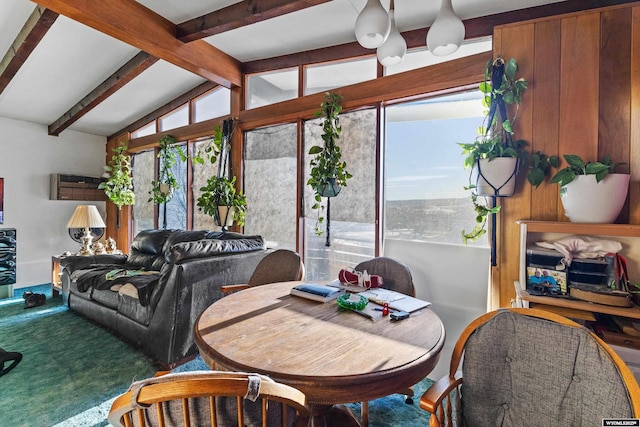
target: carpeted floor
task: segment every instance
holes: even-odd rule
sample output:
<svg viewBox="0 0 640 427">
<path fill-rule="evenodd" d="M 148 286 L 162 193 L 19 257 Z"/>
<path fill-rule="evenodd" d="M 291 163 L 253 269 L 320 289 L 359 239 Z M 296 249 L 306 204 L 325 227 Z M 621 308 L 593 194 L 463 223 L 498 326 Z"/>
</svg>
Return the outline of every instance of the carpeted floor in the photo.
<svg viewBox="0 0 640 427">
<path fill-rule="evenodd" d="M 106 417 L 112 401 L 116 396 L 126 390 L 131 381 L 152 376 L 159 369 L 151 360 L 99 326 L 66 309 L 60 297 L 51 298 L 50 287 L 44 285 L 30 290 L 47 294 L 46 305 L 24 310 L 24 301 L 21 294 L 13 298 L 0 300 L 0 347 L 8 351 L 17 351 L 23 353 L 23 360 L 15 369 L 0 378 L 0 427 L 44 427 L 107 426 Z M 370 427 L 408 427 L 428 425 L 427 414 L 418 407 L 418 398 L 431 382 L 426 379 L 416 385 L 416 398 L 412 406 L 405 404 L 402 395 L 394 395 L 370 402 Z M 180 371 L 202 369 L 208 369 L 201 358 L 197 358 L 176 369 Z M 360 404 L 349 404 L 355 414 L 360 414 Z"/>
</svg>

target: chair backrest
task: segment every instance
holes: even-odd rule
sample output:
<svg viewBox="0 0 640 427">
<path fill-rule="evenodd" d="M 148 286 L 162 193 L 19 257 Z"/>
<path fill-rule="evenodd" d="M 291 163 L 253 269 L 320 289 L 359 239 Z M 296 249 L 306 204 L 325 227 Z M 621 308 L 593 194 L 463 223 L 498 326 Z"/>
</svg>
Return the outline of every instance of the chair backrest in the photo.
<svg viewBox="0 0 640 427">
<path fill-rule="evenodd" d="M 272 283 L 303 280 L 305 272 L 304 265 L 299 254 L 290 250 L 283 249 L 279 249 L 265 256 L 259 263 L 253 273 L 248 282 L 248 286 L 255 286 Z"/>
<path fill-rule="evenodd" d="M 308 417 L 305 395 L 297 389 L 274 381 L 263 375 L 232 372 L 210 371 L 193 371 L 195 372 L 173 373 L 136 382 L 131 385 L 128 391 L 116 398 L 111 408 L 108 419 L 111 424 L 117 426 L 233 426 L 290 426 L 294 424 L 297 414 Z"/>
<path fill-rule="evenodd" d="M 449 377 L 454 379 L 464 349 L 462 372 L 463 383 L 462 414 L 464 425 L 486 425 L 517 426 L 540 425 L 600 425 L 601 418 L 634 418 L 640 416 L 640 388 L 628 367 L 613 350 L 590 330 L 566 318 L 542 310 L 528 309 L 504 309 L 481 316 L 464 330 L 454 349 Z"/>
<path fill-rule="evenodd" d="M 381 276 L 383 280 L 383 287 L 392 290 L 402 293 L 406 295 L 415 296 L 415 288 L 412 279 L 411 272 L 407 266 L 391 258 L 385 257 L 378 257 L 362 262 L 355 266 L 355 270 L 362 272 L 366 270 L 369 274 L 373 274 Z"/>
</svg>

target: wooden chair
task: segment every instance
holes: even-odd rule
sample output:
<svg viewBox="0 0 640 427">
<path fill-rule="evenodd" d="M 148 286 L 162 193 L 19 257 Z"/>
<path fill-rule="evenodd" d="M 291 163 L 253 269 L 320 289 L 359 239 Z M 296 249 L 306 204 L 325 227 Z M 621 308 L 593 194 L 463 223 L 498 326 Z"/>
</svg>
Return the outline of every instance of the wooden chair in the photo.
<svg viewBox="0 0 640 427">
<path fill-rule="evenodd" d="M 478 318 L 463 331 L 453 350 L 449 375 L 434 383 L 421 397 L 420 407 L 431 413 L 430 426 L 530 426 L 555 425 L 559 426 L 600 425 L 602 418 L 640 418 L 640 388 L 630 370 L 613 350 L 590 330 L 564 317 L 538 309 L 512 308 L 491 312 Z M 464 361 L 460 372 L 459 366 L 464 352 Z"/>
<path fill-rule="evenodd" d="M 305 269 L 300 255 L 290 250 L 280 249 L 272 252 L 264 257 L 258 264 L 247 284 L 226 285 L 221 287 L 222 292 L 229 293 L 255 286 L 272 283 L 303 280 L 305 275 Z"/>
<path fill-rule="evenodd" d="M 393 290 L 410 296 L 415 297 L 415 287 L 413 283 L 411 272 L 407 266 L 391 258 L 385 257 L 378 257 L 359 263 L 354 269 L 361 272 L 367 271 L 367 273 L 381 276 L 383 280 L 383 288 Z M 397 392 L 406 396 L 405 401 L 408 404 L 413 404 L 414 389 L 410 387 Z M 362 425 L 366 427 L 368 424 L 368 402 L 362 402 L 361 413 Z"/>
<path fill-rule="evenodd" d="M 213 426 L 293 426 L 297 415 L 308 418 L 305 395 L 297 389 L 258 374 L 214 371 L 192 371 L 194 372 L 173 373 L 135 382 L 131 385 L 128 391 L 116 398 L 109 413 L 108 420 L 113 426 Z"/>
</svg>

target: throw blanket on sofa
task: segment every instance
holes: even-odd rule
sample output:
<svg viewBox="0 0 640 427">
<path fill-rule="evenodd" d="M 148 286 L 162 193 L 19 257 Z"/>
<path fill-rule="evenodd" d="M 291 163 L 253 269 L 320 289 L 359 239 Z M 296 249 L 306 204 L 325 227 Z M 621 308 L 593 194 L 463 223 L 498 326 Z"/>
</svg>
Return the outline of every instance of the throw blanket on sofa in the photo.
<svg viewBox="0 0 640 427">
<path fill-rule="evenodd" d="M 78 270 L 72 273 L 72 278 L 76 281 L 79 291 L 85 292 L 92 287 L 98 290 L 109 290 L 113 285 L 129 283 L 136 287 L 140 304 L 144 306 L 148 305 L 150 296 L 153 289 L 157 284 L 159 279 L 159 272 L 142 270 L 132 270 L 124 269 L 120 266 L 106 265 L 108 266 L 95 266 L 90 270 Z"/>
</svg>

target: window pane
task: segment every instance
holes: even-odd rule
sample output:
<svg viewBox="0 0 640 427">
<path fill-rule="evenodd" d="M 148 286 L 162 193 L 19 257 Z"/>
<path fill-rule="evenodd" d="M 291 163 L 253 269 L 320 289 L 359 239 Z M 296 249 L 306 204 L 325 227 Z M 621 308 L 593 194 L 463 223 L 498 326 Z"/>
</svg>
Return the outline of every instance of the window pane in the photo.
<svg viewBox="0 0 640 427">
<path fill-rule="evenodd" d="M 204 165 L 194 164 L 193 169 L 193 181 L 192 185 L 194 206 L 193 207 L 193 230 L 218 230 L 221 228 L 216 225 L 213 217 L 205 214 L 197 207 L 197 200 L 201 194 L 200 188 L 206 185 L 208 178 L 217 174 L 218 170 L 218 160 L 215 164 L 211 164 L 207 159 Z M 208 139 L 198 141 L 194 144 L 196 152 L 200 152 L 203 153 L 206 147 L 208 147 L 212 142 Z"/>
<path fill-rule="evenodd" d="M 186 218 L 186 192 L 187 176 L 186 161 L 182 161 L 177 154 L 178 162 L 171 170 L 178 183 L 178 187 L 174 192 L 173 196 L 166 204 L 166 210 L 164 204 L 159 206 L 158 224 L 160 228 L 164 228 L 165 209 L 167 221 L 166 229 L 187 229 Z M 186 154 L 186 147 L 184 146 L 175 146 L 170 149 L 174 150 L 180 150 Z"/>
<path fill-rule="evenodd" d="M 159 131 L 163 131 L 180 127 L 185 126 L 189 124 L 189 111 L 188 104 L 185 104 L 184 106 L 177 109 L 159 119 Z"/>
<path fill-rule="evenodd" d="M 372 109 L 339 115 L 342 132 L 338 142 L 342 150 L 343 159 L 346 163 L 347 169 L 353 176 L 337 197 L 330 198 L 330 227 L 331 247 L 325 247 L 326 236 L 325 223 L 320 226 L 324 231 L 322 236 L 316 236 L 314 229 L 318 212 L 310 209 L 314 202 L 314 193 L 307 184 L 304 189 L 304 204 L 306 251 L 305 255 L 306 277 L 310 280 L 328 280 L 337 278 L 338 271 L 346 266 L 354 266 L 360 262 L 373 257 L 375 253 L 375 241 L 376 196 L 375 192 L 376 162 L 376 112 Z M 306 121 L 304 129 L 305 153 L 313 146 L 322 144 L 322 135 L 321 119 Z M 310 172 L 309 168 L 310 154 L 305 154 L 303 179 L 305 183 Z M 327 199 L 323 197 L 323 203 L 326 207 Z"/>
<path fill-rule="evenodd" d="M 148 201 L 152 187 L 151 183 L 154 178 L 154 167 L 156 159 L 153 151 L 144 151 L 136 154 L 132 156 L 133 176 L 134 192 L 136 196 L 136 203 L 132 206 L 133 218 L 133 236 L 137 235 L 140 231 L 154 228 L 154 219 L 155 215 L 153 203 Z"/>
<path fill-rule="evenodd" d="M 137 138 L 149 135 L 156 133 L 156 122 L 154 121 L 142 127 L 135 131 L 131 133 L 131 138 Z"/>
<path fill-rule="evenodd" d="M 407 103 L 386 108 L 385 177 L 385 238 L 453 244 L 463 244 L 461 230 L 470 231 L 475 227 L 475 216 L 469 192 L 463 189 L 469 184 L 469 171 L 464 169 L 461 148 L 457 143 L 474 141 L 477 129 L 483 123 L 483 110 L 480 91 L 469 92 Z M 486 238 L 473 244 L 486 246 Z"/>
<path fill-rule="evenodd" d="M 261 235 L 271 245 L 296 251 L 297 155 L 297 124 L 289 124 L 250 131 L 246 134 L 245 155 L 245 189 L 247 200 L 247 215 L 244 233 Z"/>
<path fill-rule="evenodd" d="M 327 91 L 352 84 L 375 79 L 377 71 L 377 61 L 376 57 L 366 59 L 346 61 L 324 65 L 310 66 L 306 68 L 305 75 L 305 85 L 304 94 L 307 95 Z"/>
<path fill-rule="evenodd" d="M 470 42 L 463 43 L 457 51 L 452 54 L 445 56 L 435 56 L 424 47 L 409 50 L 401 63 L 392 66 L 384 67 L 384 75 L 390 75 L 423 67 L 453 60 L 483 52 L 487 52 L 492 50 L 492 40 L 490 37 L 475 40 Z"/>
<path fill-rule="evenodd" d="M 263 106 L 268 105 L 298 97 L 298 68 L 286 70 L 250 75 L 247 83 L 246 108 L 250 109 Z"/>
<path fill-rule="evenodd" d="M 194 101 L 194 119 L 196 123 L 230 114 L 230 89 L 223 87 L 222 87 L 202 96 Z"/>
</svg>

